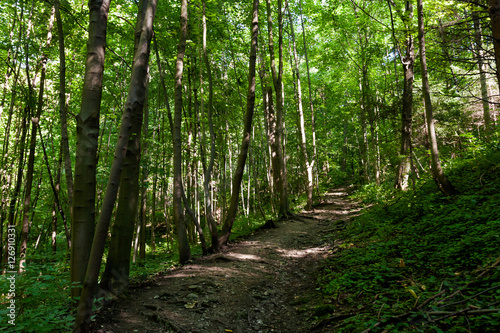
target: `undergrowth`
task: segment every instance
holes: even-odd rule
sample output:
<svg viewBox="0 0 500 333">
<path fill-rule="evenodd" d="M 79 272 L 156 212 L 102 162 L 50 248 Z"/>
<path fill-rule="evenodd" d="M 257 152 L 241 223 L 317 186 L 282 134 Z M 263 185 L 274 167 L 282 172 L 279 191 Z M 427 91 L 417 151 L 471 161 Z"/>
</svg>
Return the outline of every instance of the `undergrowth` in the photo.
<svg viewBox="0 0 500 333">
<path fill-rule="evenodd" d="M 392 183 L 379 186 L 369 185 L 359 190 L 356 196 L 358 200 L 377 204 L 351 221 L 346 229 L 334 235 L 336 241 L 332 256 L 324 266 L 324 272 L 320 279 L 321 290 L 334 311 L 318 319 L 319 325 L 327 325 L 337 332 L 496 332 L 500 331 L 500 159 L 500 148 L 491 147 L 464 158 L 458 159 L 446 166 L 446 172 L 460 194 L 451 198 L 444 197 L 438 190 L 432 179 L 420 179 L 414 189 L 403 193 L 392 190 Z"/>
</svg>

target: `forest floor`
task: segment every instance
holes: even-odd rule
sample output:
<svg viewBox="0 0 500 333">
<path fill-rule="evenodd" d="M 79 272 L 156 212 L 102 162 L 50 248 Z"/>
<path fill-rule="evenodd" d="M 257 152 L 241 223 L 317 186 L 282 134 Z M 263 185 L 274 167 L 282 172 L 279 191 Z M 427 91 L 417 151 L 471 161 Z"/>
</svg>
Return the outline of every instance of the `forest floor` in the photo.
<svg viewBox="0 0 500 333">
<path fill-rule="evenodd" d="M 232 243 L 220 253 L 198 258 L 188 264 L 158 275 L 146 283 L 131 289 L 127 297 L 113 303 L 101 311 L 93 324 L 93 332 L 105 333 L 156 332 L 287 332 L 328 332 L 332 329 L 315 322 L 315 311 L 322 302 L 323 297 L 317 289 L 317 277 L 324 260 L 339 242 L 330 236 L 334 231 L 344 227 L 348 220 L 359 213 L 361 209 L 358 204 L 349 200 L 350 187 L 343 187 L 327 193 L 313 211 L 303 212 L 288 220 L 276 223 L 277 228 L 260 230 L 251 235 Z"/>
</svg>

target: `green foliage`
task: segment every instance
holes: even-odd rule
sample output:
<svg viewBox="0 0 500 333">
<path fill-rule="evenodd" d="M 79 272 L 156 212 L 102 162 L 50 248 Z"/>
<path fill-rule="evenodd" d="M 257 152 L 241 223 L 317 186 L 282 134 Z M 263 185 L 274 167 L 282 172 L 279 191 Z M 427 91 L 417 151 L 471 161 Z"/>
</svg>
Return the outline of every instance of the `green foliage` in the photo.
<svg viewBox="0 0 500 333">
<path fill-rule="evenodd" d="M 498 192 L 500 181 L 498 170 L 500 166 L 500 149 L 483 147 L 471 147 L 473 158 L 456 159 L 447 170 L 451 180 L 462 193 L 452 198 L 447 198 L 438 192 L 432 179 L 423 179 L 417 183 L 417 190 L 404 193 L 393 191 L 388 185 L 379 187 L 367 185 L 360 189 L 356 195 L 358 199 L 377 204 L 352 221 L 346 230 L 335 236 L 334 256 L 325 266 L 325 271 L 320 280 L 322 290 L 331 302 L 344 312 L 354 314 L 340 323 L 338 332 L 357 332 L 370 328 L 374 331 L 437 332 L 477 332 L 496 331 L 500 326 L 500 312 L 489 313 L 484 309 L 495 309 L 500 301 L 500 270 L 498 266 L 500 235 L 500 196 Z M 456 312 L 478 310 L 475 314 L 464 315 Z"/>
<path fill-rule="evenodd" d="M 35 261 L 30 263 L 24 273 L 15 277 L 15 297 L 10 299 L 8 293 L 10 282 L 7 278 L 12 274 L 0 275 L 1 300 L 0 317 L 7 318 L 7 305 L 11 299 L 15 299 L 16 311 L 15 325 L 2 325 L 0 331 L 17 332 L 66 332 L 70 331 L 75 318 L 71 312 L 70 286 L 65 258 L 60 255 L 52 255 L 46 254 L 42 257 L 34 257 Z"/>
<path fill-rule="evenodd" d="M 250 215 L 248 216 L 239 216 L 234 223 L 231 235 L 230 240 L 233 240 L 245 236 L 253 234 L 258 228 L 264 225 L 265 221 L 262 220 L 262 216 Z"/>
</svg>

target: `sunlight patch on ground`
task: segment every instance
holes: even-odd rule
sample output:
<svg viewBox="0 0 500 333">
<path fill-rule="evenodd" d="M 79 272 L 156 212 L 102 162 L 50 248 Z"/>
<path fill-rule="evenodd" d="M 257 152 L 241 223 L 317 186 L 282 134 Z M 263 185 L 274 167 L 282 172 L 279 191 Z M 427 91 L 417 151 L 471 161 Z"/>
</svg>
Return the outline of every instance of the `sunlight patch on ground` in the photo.
<svg viewBox="0 0 500 333">
<path fill-rule="evenodd" d="M 255 255 L 250 254 L 234 253 L 228 253 L 223 256 L 233 258 L 237 260 L 244 260 L 261 261 L 264 259 L 260 257 Z"/>
<path fill-rule="evenodd" d="M 285 257 L 294 258 L 304 258 L 308 256 L 313 256 L 321 254 L 328 250 L 329 249 L 325 246 L 321 247 L 317 247 L 300 250 L 294 249 L 282 249 L 276 250 L 280 253 Z"/>
<path fill-rule="evenodd" d="M 325 196 L 330 196 L 343 197 L 348 195 L 348 193 L 346 192 L 333 192 L 329 193 L 326 193 Z"/>
<path fill-rule="evenodd" d="M 170 275 L 162 277 L 165 279 L 186 278 L 196 276 L 202 276 L 205 274 L 211 276 L 222 276 L 227 277 L 235 275 L 241 275 L 241 273 L 236 269 L 227 268 L 215 266 L 211 266 L 199 265 L 192 264 L 185 267 L 181 270 Z"/>
</svg>

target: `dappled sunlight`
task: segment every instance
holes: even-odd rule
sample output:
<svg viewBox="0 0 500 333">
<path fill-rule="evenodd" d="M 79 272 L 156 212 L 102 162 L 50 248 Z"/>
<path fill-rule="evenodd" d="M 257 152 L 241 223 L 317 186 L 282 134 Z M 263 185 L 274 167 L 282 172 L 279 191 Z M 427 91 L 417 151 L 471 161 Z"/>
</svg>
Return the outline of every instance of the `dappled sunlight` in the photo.
<svg viewBox="0 0 500 333">
<path fill-rule="evenodd" d="M 243 260 L 258 261 L 263 261 L 264 259 L 258 256 L 250 254 L 234 253 L 228 253 L 224 255 L 226 256 L 224 257 L 234 258 L 232 259 L 243 261 Z"/>
<path fill-rule="evenodd" d="M 313 257 L 321 254 L 327 251 L 329 247 L 325 246 L 321 246 L 323 247 L 317 247 L 304 249 L 300 250 L 296 249 L 278 249 L 277 252 L 279 252 L 282 256 L 290 258 L 304 258 L 308 256 L 313 256 Z"/>
<path fill-rule="evenodd" d="M 236 275 L 243 275 L 238 269 L 229 268 L 218 266 L 208 266 L 202 265 L 190 264 L 189 266 L 185 266 L 182 270 L 175 271 L 171 274 L 162 278 L 166 280 L 178 278 L 187 278 L 195 276 L 211 276 L 228 277 Z"/>
</svg>

